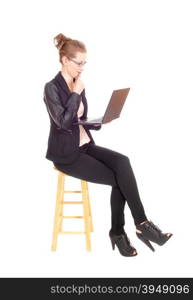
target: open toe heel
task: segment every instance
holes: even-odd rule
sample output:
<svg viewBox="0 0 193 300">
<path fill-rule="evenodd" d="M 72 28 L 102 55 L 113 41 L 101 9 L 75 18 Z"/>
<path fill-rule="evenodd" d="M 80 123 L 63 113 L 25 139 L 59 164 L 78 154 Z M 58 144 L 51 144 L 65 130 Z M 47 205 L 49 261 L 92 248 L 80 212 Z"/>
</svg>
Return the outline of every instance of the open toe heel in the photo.
<svg viewBox="0 0 193 300">
<path fill-rule="evenodd" d="M 162 233 L 158 226 L 154 225 L 155 224 L 151 221 L 145 221 L 145 222 L 136 226 L 136 228 L 138 231 L 136 233 L 137 237 L 142 241 L 153 251 L 155 251 L 155 250 L 151 244 L 150 241 L 155 243 L 161 246 L 162 245 L 163 245 L 170 239 L 173 234 L 171 233 Z"/>
<path fill-rule="evenodd" d="M 137 252 L 135 248 L 131 245 L 130 241 L 127 236 L 126 233 L 123 233 L 119 235 L 113 234 L 110 232 L 109 231 L 109 235 L 111 242 L 112 247 L 113 251 L 115 248 L 115 244 L 118 249 L 121 255 L 129 257 L 138 255 L 137 254 Z"/>
<path fill-rule="evenodd" d="M 155 250 L 149 240 L 145 238 L 142 234 L 138 233 L 136 233 L 137 237 L 143 242 L 153 251 L 155 251 Z"/>
</svg>

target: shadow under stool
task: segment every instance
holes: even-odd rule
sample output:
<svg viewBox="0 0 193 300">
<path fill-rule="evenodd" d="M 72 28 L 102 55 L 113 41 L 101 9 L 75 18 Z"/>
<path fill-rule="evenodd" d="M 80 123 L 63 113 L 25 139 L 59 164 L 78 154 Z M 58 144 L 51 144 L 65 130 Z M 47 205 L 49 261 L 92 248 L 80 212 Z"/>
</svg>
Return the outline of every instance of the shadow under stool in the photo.
<svg viewBox="0 0 193 300">
<path fill-rule="evenodd" d="M 85 234 L 86 246 L 86 251 L 91 251 L 91 244 L 90 233 L 93 232 L 93 227 L 90 202 L 89 196 L 88 185 L 87 181 L 79 179 L 81 184 L 81 190 L 65 190 L 65 179 L 72 176 L 68 175 L 54 167 L 54 169 L 58 171 L 57 189 L 55 209 L 54 225 L 53 230 L 52 245 L 51 247 L 52 251 L 56 251 L 57 247 L 58 234 Z M 69 219 L 83 219 L 84 223 L 84 231 L 63 231 L 63 220 L 68 218 Z M 64 215 L 65 210 L 64 205 L 82 205 L 83 209 L 83 215 L 79 216 L 68 216 Z M 82 194 L 82 201 L 65 201 L 65 196 L 63 196 L 67 193 L 74 194 Z"/>
</svg>

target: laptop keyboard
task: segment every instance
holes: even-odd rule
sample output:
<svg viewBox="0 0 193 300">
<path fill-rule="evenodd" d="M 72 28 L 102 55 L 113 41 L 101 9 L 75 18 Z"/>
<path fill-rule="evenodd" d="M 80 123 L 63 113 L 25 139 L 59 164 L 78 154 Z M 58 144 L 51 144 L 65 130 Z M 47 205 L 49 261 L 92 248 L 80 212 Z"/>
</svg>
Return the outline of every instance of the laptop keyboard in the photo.
<svg viewBox="0 0 193 300">
<path fill-rule="evenodd" d="M 102 118 L 98 118 L 96 119 L 87 119 L 86 122 L 93 123 L 101 122 L 102 120 Z"/>
</svg>

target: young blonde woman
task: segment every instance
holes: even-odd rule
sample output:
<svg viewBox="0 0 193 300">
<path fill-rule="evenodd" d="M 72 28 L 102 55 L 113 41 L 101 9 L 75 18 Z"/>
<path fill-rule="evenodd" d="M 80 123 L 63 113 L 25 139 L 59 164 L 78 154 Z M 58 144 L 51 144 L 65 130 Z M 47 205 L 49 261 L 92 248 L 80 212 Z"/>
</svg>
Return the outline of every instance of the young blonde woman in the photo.
<svg viewBox="0 0 193 300">
<path fill-rule="evenodd" d="M 46 158 L 52 161 L 55 167 L 59 170 L 74 177 L 95 183 L 109 185 L 112 187 L 110 198 L 111 208 L 111 226 L 109 234 L 113 250 L 116 245 L 121 255 L 129 257 L 137 255 L 137 251 L 132 245 L 124 229 L 125 220 L 124 211 L 125 203 L 129 205 L 136 229 L 136 235 L 142 241 L 154 252 L 151 242 L 161 245 L 165 244 L 172 235 L 171 233 L 164 233 L 151 221 L 147 219 L 139 194 L 135 177 L 128 156 L 124 154 L 96 145 L 90 130 L 100 130 L 102 125 L 77 125 L 78 119 L 87 119 L 88 106 L 85 91 L 85 86 L 81 78 L 86 62 L 87 51 L 85 45 L 80 41 L 69 38 L 60 33 L 54 39 L 55 45 L 59 51 L 59 60 L 61 64 L 61 69 L 54 78 L 45 84 L 44 89 L 44 99 L 50 120 L 50 128 Z"/>
</svg>

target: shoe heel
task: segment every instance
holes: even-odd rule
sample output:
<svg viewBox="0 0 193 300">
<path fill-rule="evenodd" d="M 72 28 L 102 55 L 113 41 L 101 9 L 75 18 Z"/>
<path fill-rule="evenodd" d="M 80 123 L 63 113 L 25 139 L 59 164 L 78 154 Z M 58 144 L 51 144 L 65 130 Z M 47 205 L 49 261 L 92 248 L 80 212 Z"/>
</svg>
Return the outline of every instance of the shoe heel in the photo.
<svg viewBox="0 0 193 300">
<path fill-rule="evenodd" d="M 114 250 L 115 248 L 115 243 L 111 238 L 112 249 Z"/>
<path fill-rule="evenodd" d="M 155 250 L 151 244 L 149 240 L 145 239 L 142 234 L 136 233 L 138 238 L 142 241 L 153 251 L 155 251 Z"/>
</svg>

